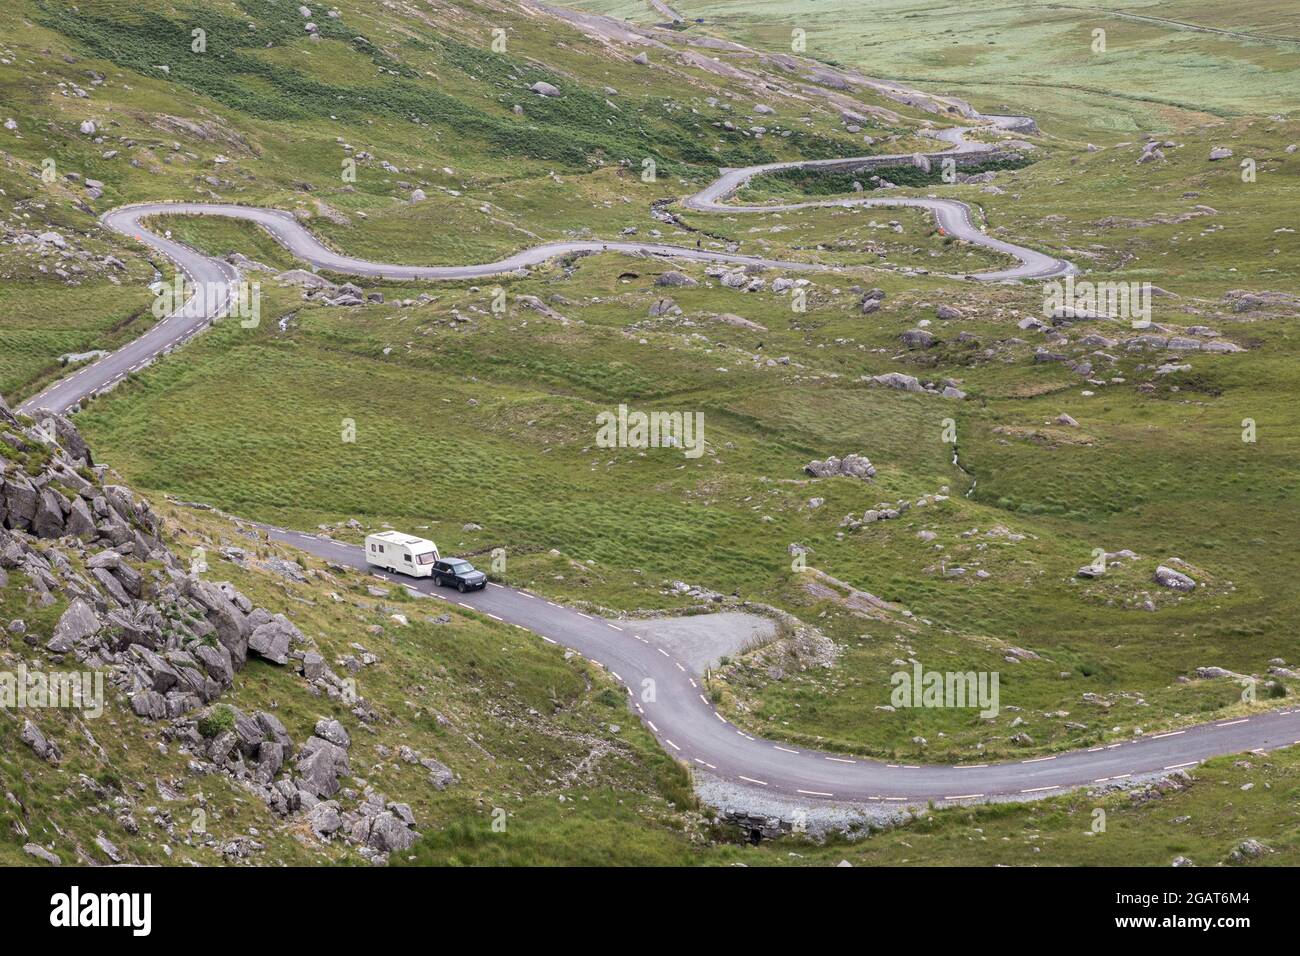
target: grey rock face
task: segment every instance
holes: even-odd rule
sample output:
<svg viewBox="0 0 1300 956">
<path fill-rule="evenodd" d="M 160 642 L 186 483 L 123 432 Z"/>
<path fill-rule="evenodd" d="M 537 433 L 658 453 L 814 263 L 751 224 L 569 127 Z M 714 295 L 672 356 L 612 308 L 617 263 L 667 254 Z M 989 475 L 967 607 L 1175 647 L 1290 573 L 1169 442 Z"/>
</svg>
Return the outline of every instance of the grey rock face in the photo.
<svg viewBox="0 0 1300 956">
<path fill-rule="evenodd" d="M 351 742 L 350 735 L 339 721 L 323 719 L 317 722 L 314 728 L 314 732 L 316 736 L 346 750 L 350 748 Z"/>
<path fill-rule="evenodd" d="M 25 719 L 24 724 L 19 736 L 20 741 L 32 749 L 36 756 L 53 764 L 58 764 L 62 756 L 59 747 L 52 741 L 29 719 Z"/>
<path fill-rule="evenodd" d="M 235 668 L 240 669 L 246 661 L 250 629 L 244 613 L 214 585 L 206 581 L 187 579 L 189 594 L 202 608 L 208 621 L 214 626 L 218 640 L 229 651 Z"/>
<path fill-rule="evenodd" d="M 225 646 L 219 644 L 215 647 L 204 644 L 199 644 L 193 647 L 193 654 L 203 666 L 211 678 L 224 686 L 229 686 L 233 683 L 234 673 L 234 667 L 230 652 Z"/>
<path fill-rule="evenodd" d="M 92 608 L 83 600 L 77 597 L 62 615 L 47 646 L 52 652 L 65 653 L 71 650 L 77 642 L 98 632 L 102 624 Z"/>
<path fill-rule="evenodd" d="M 303 657 L 302 661 L 304 678 L 309 681 L 314 681 L 323 677 L 326 669 L 323 656 L 315 652 L 306 652 Z"/>
<path fill-rule="evenodd" d="M 381 852 L 401 852 L 411 849 L 419 834 L 391 812 L 385 811 L 369 821 L 369 828 L 364 843 Z"/>
<path fill-rule="evenodd" d="M 342 826 L 342 820 L 337 802 L 332 800 L 318 803 L 308 812 L 308 822 L 314 832 L 320 837 L 329 837 L 338 831 Z"/>
<path fill-rule="evenodd" d="M 55 866 L 61 866 L 61 858 L 38 844 L 34 843 L 26 843 L 23 848 L 25 853 L 36 858 Z"/>
<path fill-rule="evenodd" d="M 429 781 L 437 790 L 443 790 L 455 780 L 455 776 L 452 770 L 434 758 L 423 757 L 419 761 L 420 765 L 429 771 Z"/>
<path fill-rule="evenodd" d="M 297 762 L 298 788 L 320 798 L 331 797 L 340 790 L 339 776 L 350 775 L 350 767 L 346 751 L 341 747 L 319 737 L 312 736 L 304 745 Z"/>
<path fill-rule="evenodd" d="M 281 744 L 270 741 L 264 741 L 258 746 L 257 755 L 257 765 L 255 776 L 258 781 L 264 784 L 270 783 L 279 771 L 284 761 L 284 749 Z"/>
<path fill-rule="evenodd" d="M 138 716 L 152 720 L 159 720 L 169 716 L 167 699 L 160 692 L 149 690 L 151 691 L 138 691 L 131 697 L 131 706 L 134 713 Z"/>
<path fill-rule="evenodd" d="M 301 632 L 282 615 L 277 614 L 272 620 L 257 627 L 252 632 L 248 641 L 248 649 L 269 661 L 282 665 L 288 663 L 288 653 L 292 644 L 302 640 Z"/>
<path fill-rule="evenodd" d="M 32 521 L 32 530 L 39 538 L 55 538 L 61 536 L 64 530 L 64 508 L 70 505 L 64 497 L 50 488 L 41 489 L 37 502 L 36 511 Z"/>
<path fill-rule="evenodd" d="M 6 477 L 3 488 L 7 515 L 5 521 L 7 527 L 17 529 L 29 529 L 36 515 L 38 506 L 38 493 L 26 477 L 19 474 Z"/>
</svg>

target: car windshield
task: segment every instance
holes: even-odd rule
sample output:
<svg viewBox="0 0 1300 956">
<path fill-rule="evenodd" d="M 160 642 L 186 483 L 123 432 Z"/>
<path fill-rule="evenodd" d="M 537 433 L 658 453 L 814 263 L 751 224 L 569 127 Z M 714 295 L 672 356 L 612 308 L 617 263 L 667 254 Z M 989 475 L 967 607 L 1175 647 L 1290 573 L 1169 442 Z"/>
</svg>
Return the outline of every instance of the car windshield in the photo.
<svg viewBox="0 0 1300 956">
<path fill-rule="evenodd" d="M 447 563 L 453 572 L 459 574 L 465 574 L 472 573 L 475 569 L 469 562 L 463 561 L 452 561 Z"/>
<path fill-rule="evenodd" d="M 421 565 L 431 565 L 436 559 L 436 552 L 428 552 L 416 556 L 417 563 Z"/>
</svg>

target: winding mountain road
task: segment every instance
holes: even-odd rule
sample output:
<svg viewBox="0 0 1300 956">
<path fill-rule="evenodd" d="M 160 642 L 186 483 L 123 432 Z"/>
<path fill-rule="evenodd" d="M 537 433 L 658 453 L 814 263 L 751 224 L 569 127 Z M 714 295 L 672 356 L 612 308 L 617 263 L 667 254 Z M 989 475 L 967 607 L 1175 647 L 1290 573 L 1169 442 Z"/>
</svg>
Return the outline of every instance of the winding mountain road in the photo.
<svg viewBox="0 0 1300 956">
<path fill-rule="evenodd" d="M 1186 767 L 1214 755 L 1300 744 L 1300 710 L 1273 711 L 1077 751 L 1006 763 L 936 766 L 896 765 L 842 754 L 824 753 L 753 737 L 718 713 L 699 684 L 699 674 L 628 622 L 603 620 L 524 591 L 493 584 L 483 591 L 462 595 L 435 588 L 430 581 L 383 575 L 411 589 L 536 633 L 545 641 L 571 648 L 601 666 L 628 689 L 630 703 L 667 751 L 691 766 L 737 785 L 796 800 L 905 805 L 928 801 L 955 802 L 1049 794 L 1075 787 Z M 33 416 L 74 411 L 83 400 L 111 388 L 228 313 L 231 286 L 241 278 L 237 268 L 146 228 L 143 220 L 161 213 L 238 217 L 261 226 L 298 257 L 316 267 L 335 272 L 389 279 L 469 279 L 510 273 L 566 254 L 611 251 L 700 261 L 763 265 L 782 269 L 822 270 L 828 267 L 646 242 L 555 242 L 531 248 L 492 264 L 426 267 L 379 263 L 345 256 L 326 248 L 287 212 L 232 205 L 181 202 L 140 204 L 113 210 L 103 216 L 104 224 L 173 261 L 191 282 L 227 290 L 198 309 L 187 303 L 128 345 L 80 369 L 22 404 L 18 410 Z M 972 224 L 967 205 L 948 199 L 866 198 L 783 206 L 733 206 L 723 202 L 753 177 L 784 168 L 817 168 L 823 162 L 777 164 L 728 171 L 683 204 L 698 212 L 753 212 L 827 205 L 916 206 L 930 210 L 951 234 L 1016 258 L 1018 266 L 968 277 L 983 280 L 1048 278 L 1073 271 L 1069 262 L 987 236 Z M 264 526 L 270 537 L 327 560 L 368 571 L 361 548 L 315 535 Z M 939 131 L 938 136 L 965 153 L 989 148 L 966 140 L 961 129 Z M 1005 129 L 1022 118 L 992 118 Z"/>
<path fill-rule="evenodd" d="M 1300 709 L 1265 712 L 1082 750 L 1003 763 L 979 763 L 957 766 L 892 764 L 841 753 L 826 753 L 756 737 L 728 721 L 710 702 L 696 670 L 640 631 L 635 621 L 607 620 L 556 604 L 530 592 L 493 583 L 481 591 L 463 594 L 433 585 L 432 581 L 376 572 L 402 586 L 540 635 L 545 641 L 572 649 L 605 669 L 628 690 L 629 701 L 665 749 L 694 768 L 771 795 L 796 800 L 910 805 L 930 801 L 944 803 L 1055 794 L 1074 788 L 1189 767 L 1210 756 L 1300 744 Z M 274 540 L 293 546 L 324 560 L 367 570 L 363 549 L 322 536 L 259 525 Z M 643 692 L 648 685 L 654 688 L 653 701 Z"/>
<path fill-rule="evenodd" d="M 261 227 L 296 256 L 316 268 L 338 273 L 391 280 L 464 280 L 506 275 L 567 255 L 612 252 L 706 262 L 761 266 L 791 271 L 836 271 L 829 266 L 642 241 L 562 241 L 540 244 L 495 262 L 456 266 L 416 266 L 376 262 L 340 254 L 324 245 L 287 211 L 223 203 L 155 202 L 118 207 L 100 217 L 104 225 L 149 247 L 174 262 L 192 284 L 225 290 L 206 311 L 182 306 L 125 347 L 82 368 L 24 403 L 20 410 L 46 409 L 60 414 L 76 407 L 83 399 L 109 389 L 132 372 L 138 371 L 226 314 L 230 287 L 242 278 L 238 270 L 225 261 L 205 255 L 144 225 L 148 218 L 163 215 L 197 215 L 241 219 Z M 685 208 L 704 213 L 778 212 L 817 207 L 913 207 L 928 210 L 949 234 L 1015 258 L 1018 264 L 1010 268 L 966 275 L 961 278 L 988 281 L 1053 278 L 1077 271 L 1070 262 L 990 236 L 972 223 L 970 206 L 958 200 L 902 197 L 853 198 L 783 205 L 731 205 L 724 201 L 753 178 L 786 169 L 851 168 L 854 162 L 912 161 L 911 154 L 778 163 L 724 170 L 716 180 L 682 202 Z M 925 155 L 933 162 L 952 155 L 995 151 L 988 145 L 965 138 L 971 127 L 952 127 L 930 134 L 953 148 Z M 1023 117 L 988 116 L 992 128 L 1013 129 L 1027 119 Z"/>
</svg>

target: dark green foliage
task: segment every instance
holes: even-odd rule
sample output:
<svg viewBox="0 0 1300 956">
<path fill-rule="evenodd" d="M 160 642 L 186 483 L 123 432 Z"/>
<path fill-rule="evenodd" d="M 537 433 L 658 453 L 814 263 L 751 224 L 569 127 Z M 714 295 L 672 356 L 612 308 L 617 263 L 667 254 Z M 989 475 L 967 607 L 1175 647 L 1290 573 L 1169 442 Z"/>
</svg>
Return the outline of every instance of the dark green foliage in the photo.
<svg viewBox="0 0 1300 956">
<path fill-rule="evenodd" d="M 228 705 L 217 705 L 197 721 L 197 728 L 202 736 L 209 739 L 214 738 L 234 728 L 234 712 Z"/>
<path fill-rule="evenodd" d="M 853 172 L 820 171 L 815 169 L 784 169 L 753 181 L 749 190 L 766 194 L 823 196 L 853 192 L 855 182 L 868 190 L 877 188 L 869 179 L 875 175 L 897 186 L 910 187 L 923 187 L 942 183 L 942 169 L 936 162 L 928 173 L 913 164 L 907 164 Z M 1023 168 L 1031 163 L 1029 159 L 992 161 L 959 168 L 961 174 L 971 175 L 983 172 Z"/>
</svg>

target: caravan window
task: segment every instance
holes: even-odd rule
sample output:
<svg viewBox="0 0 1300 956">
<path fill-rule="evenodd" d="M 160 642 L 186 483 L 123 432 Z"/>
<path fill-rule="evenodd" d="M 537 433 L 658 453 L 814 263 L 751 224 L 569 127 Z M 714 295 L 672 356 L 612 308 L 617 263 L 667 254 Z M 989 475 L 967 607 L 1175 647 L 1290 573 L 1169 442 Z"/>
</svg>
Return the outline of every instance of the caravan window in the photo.
<svg viewBox="0 0 1300 956">
<path fill-rule="evenodd" d="M 405 554 L 404 553 L 403 558 L 406 563 L 411 563 L 411 558 L 409 554 Z"/>
</svg>

